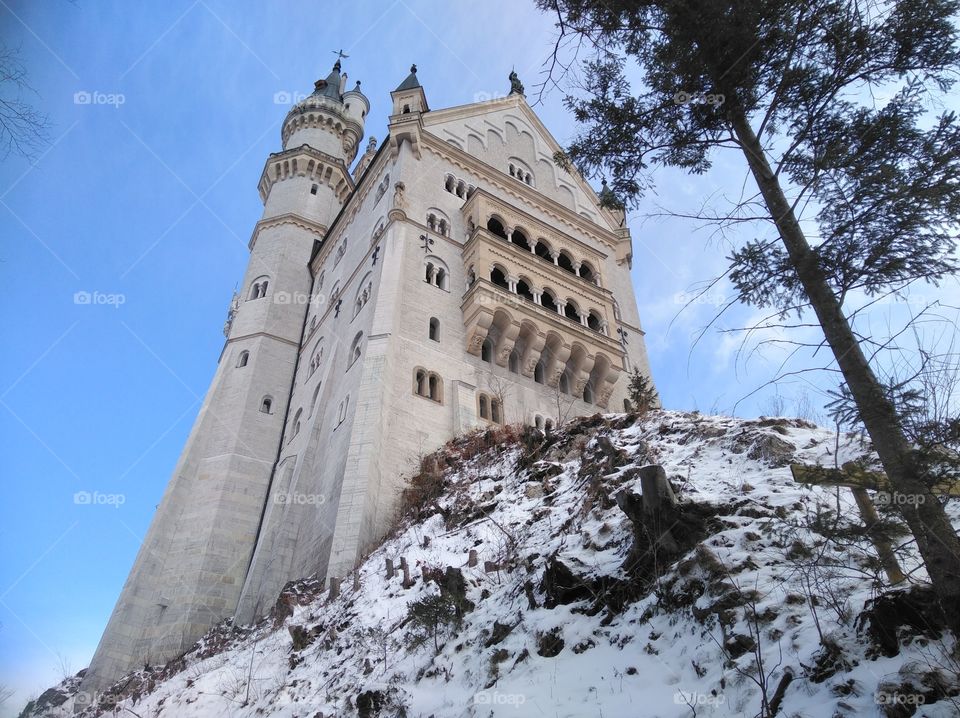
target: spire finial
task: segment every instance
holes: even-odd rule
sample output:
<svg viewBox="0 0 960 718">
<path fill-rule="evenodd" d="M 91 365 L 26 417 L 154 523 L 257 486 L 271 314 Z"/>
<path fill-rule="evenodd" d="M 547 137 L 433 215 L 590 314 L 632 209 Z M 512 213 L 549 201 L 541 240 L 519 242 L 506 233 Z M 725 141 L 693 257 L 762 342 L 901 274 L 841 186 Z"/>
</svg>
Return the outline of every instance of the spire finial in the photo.
<svg viewBox="0 0 960 718">
<path fill-rule="evenodd" d="M 415 74 L 417 71 L 417 66 L 415 63 L 411 65 L 410 72 Z"/>
</svg>

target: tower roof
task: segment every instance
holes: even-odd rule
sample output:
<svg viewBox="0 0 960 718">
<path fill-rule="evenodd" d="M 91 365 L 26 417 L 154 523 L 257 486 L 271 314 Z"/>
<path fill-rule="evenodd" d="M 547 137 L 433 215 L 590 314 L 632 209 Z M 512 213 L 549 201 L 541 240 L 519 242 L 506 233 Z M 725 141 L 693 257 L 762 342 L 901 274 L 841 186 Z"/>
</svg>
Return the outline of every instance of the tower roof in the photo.
<svg viewBox="0 0 960 718">
<path fill-rule="evenodd" d="M 334 65 L 329 75 L 325 79 L 316 81 L 315 86 L 314 95 L 326 96 L 339 101 L 341 100 L 340 91 L 340 72 L 341 66 L 339 58 Z"/>
<path fill-rule="evenodd" d="M 397 87 L 395 91 L 401 91 L 413 89 L 421 87 L 416 74 L 417 72 L 417 68 L 416 64 L 412 64 L 410 69 L 410 73 L 404 81 Z"/>
</svg>

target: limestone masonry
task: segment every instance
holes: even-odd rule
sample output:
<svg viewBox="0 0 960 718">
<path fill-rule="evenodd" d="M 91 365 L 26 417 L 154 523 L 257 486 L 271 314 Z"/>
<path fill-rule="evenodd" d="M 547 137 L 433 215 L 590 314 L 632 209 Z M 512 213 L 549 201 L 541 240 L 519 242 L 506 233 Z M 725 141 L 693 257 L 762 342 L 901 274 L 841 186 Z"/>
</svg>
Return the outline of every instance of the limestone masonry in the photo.
<svg viewBox="0 0 960 718">
<path fill-rule="evenodd" d="M 387 139 L 378 147 L 371 137 L 352 173 L 370 104 L 358 86 L 347 91 L 339 60 L 329 75 L 288 113 L 282 129 L 283 150 L 269 156 L 258 185 L 265 209 L 251 236 L 249 264 L 224 329 L 227 339 L 211 386 L 81 687 L 100 691 L 132 669 L 162 663 L 184 652 L 213 625 L 229 616 L 244 624 L 268 612 L 286 581 L 306 576 L 343 577 L 390 527 L 403 482 L 421 456 L 461 433 L 495 423 L 528 423 L 543 428 L 573 416 L 624 409 L 629 370 L 650 374 L 631 278 L 632 243 L 622 212 L 601 208 L 598 196 L 580 176 L 557 169 L 551 157 L 560 148 L 530 108 L 515 74 L 505 98 L 431 111 L 414 68 L 394 92 Z"/>
</svg>

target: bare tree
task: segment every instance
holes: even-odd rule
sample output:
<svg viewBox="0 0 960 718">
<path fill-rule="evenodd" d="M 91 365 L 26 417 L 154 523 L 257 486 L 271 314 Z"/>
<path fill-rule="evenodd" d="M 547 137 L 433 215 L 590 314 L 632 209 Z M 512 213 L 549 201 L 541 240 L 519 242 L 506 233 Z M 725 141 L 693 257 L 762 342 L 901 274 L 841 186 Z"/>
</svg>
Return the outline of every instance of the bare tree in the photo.
<svg viewBox="0 0 960 718">
<path fill-rule="evenodd" d="M 48 142 L 49 121 L 47 116 L 36 109 L 26 98 L 37 93 L 29 83 L 26 69 L 21 59 L 20 50 L 3 44 L 0 48 L 0 157 L 5 158 L 12 152 L 31 159 L 36 154 L 37 150 Z"/>
</svg>

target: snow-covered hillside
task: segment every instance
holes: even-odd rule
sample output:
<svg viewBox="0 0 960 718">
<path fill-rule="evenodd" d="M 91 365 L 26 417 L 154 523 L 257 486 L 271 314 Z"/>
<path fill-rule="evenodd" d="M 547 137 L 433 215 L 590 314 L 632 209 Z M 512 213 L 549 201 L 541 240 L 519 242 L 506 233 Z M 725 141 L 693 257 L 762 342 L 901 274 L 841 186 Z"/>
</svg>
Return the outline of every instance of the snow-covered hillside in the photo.
<svg viewBox="0 0 960 718">
<path fill-rule="evenodd" d="M 783 716 L 960 715 L 954 638 L 939 631 L 925 590 L 889 594 L 881 568 L 848 489 L 809 488 L 794 483 L 787 463 L 872 462 L 859 436 L 840 436 L 797 420 L 745 420 L 661 411 L 646 416 L 610 415 L 576 420 L 546 438 L 532 431 L 508 428 L 466 436 L 424 461 L 408 502 L 412 507 L 392 535 L 343 581 L 337 598 L 310 579 L 288 586 L 270 617 L 254 628 L 219 627 L 183 658 L 133 675 L 116 685 L 114 696 L 98 696 L 81 714 L 151 717 L 332 716 L 517 716 L 584 717 L 757 715 L 765 700 Z M 628 516 L 640 495 L 640 466 L 662 465 L 680 503 L 678 520 L 669 527 L 680 559 L 650 545 L 642 527 Z M 67 702 L 26 715 L 67 715 L 91 697 L 76 694 L 75 682 L 62 688 Z M 922 584 L 924 576 L 910 544 L 897 552 L 909 585 Z M 896 535 L 896 513 L 879 507 Z M 952 501 L 951 517 L 960 519 L 960 501 Z M 396 571 L 387 579 L 388 559 Z"/>
</svg>

